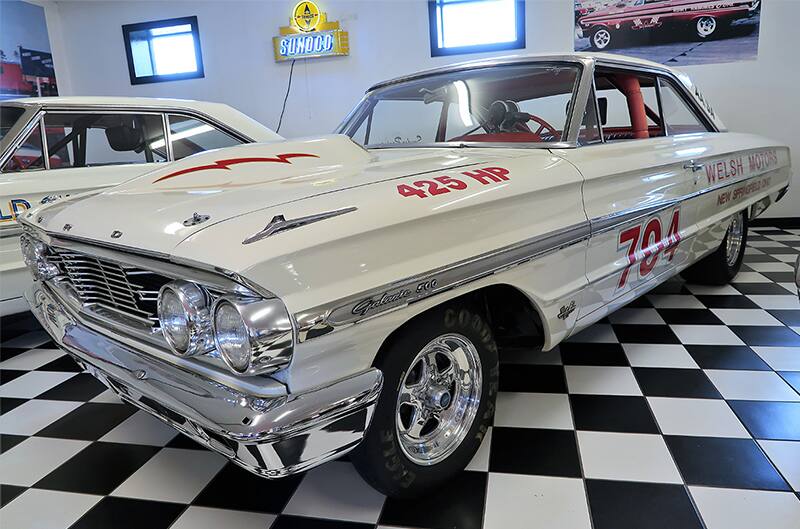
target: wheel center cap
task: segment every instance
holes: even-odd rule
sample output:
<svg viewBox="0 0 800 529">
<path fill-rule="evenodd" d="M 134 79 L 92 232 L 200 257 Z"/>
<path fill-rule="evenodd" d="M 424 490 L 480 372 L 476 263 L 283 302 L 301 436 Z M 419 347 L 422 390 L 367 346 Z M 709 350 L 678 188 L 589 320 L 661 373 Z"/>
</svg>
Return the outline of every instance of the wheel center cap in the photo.
<svg viewBox="0 0 800 529">
<path fill-rule="evenodd" d="M 430 406 L 437 409 L 442 409 L 446 408 L 450 405 L 452 398 L 449 389 L 440 387 L 432 387 L 429 392 L 427 399 Z"/>
</svg>

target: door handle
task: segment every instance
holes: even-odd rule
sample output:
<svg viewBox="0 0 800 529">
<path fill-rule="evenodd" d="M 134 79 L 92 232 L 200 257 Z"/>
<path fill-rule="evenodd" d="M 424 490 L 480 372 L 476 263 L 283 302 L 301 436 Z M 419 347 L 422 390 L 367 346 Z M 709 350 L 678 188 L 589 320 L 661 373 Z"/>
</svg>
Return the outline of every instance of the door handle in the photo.
<svg viewBox="0 0 800 529">
<path fill-rule="evenodd" d="M 684 163 L 683 168 L 686 169 L 690 169 L 693 171 L 691 172 L 696 172 L 700 171 L 704 168 L 704 164 L 702 163 L 698 163 L 692 160 L 688 162 Z"/>
</svg>

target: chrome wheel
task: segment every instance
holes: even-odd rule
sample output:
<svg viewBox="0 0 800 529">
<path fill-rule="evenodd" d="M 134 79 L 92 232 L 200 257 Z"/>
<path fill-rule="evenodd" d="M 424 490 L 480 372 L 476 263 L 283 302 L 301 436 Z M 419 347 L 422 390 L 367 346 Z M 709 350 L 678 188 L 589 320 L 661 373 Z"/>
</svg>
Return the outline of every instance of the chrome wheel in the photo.
<svg viewBox="0 0 800 529">
<path fill-rule="evenodd" d="M 726 239 L 726 260 L 729 267 L 735 267 L 742 249 L 744 233 L 744 217 L 742 212 L 738 212 L 732 219 L 727 232 Z"/>
<path fill-rule="evenodd" d="M 705 38 L 713 34 L 716 29 L 717 25 L 717 20 L 713 17 L 705 16 L 698 19 L 696 24 L 697 32 L 700 37 Z"/>
<path fill-rule="evenodd" d="M 474 344 L 462 334 L 445 334 L 428 343 L 416 356 L 403 376 L 399 387 L 395 421 L 398 440 L 403 453 L 413 462 L 420 465 L 433 465 L 442 461 L 455 451 L 467 435 L 474 421 L 480 404 L 482 385 L 482 375 L 480 357 Z"/>
<path fill-rule="evenodd" d="M 601 29 L 593 34 L 592 39 L 594 46 L 598 49 L 603 49 L 607 47 L 611 41 L 611 35 L 609 31 L 605 29 Z"/>
</svg>

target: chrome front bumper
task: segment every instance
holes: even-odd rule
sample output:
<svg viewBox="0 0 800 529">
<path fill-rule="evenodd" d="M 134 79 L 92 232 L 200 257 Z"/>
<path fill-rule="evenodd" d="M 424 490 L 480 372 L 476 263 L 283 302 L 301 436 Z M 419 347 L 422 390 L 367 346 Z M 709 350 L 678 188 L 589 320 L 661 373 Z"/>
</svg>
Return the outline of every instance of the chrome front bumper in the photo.
<svg viewBox="0 0 800 529">
<path fill-rule="evenodd" d="M 59 346 L 69 353 L 81 366 L 111 389 L 123 400 L 155 416 L 198 442 L 227 457 L 243 468 L 267 478 L 275 478 L 306 470 L 350 451 L 361 441 L 370 423 L 382 385 L 382 373 L 374 368 L 319 389 L 300 394 L 287 394 L 271 397 L 251 395 L 167 363 L 94 330 L 46 284 L 37 281 L 25 294 L 33 313 Z"/>
</svg>

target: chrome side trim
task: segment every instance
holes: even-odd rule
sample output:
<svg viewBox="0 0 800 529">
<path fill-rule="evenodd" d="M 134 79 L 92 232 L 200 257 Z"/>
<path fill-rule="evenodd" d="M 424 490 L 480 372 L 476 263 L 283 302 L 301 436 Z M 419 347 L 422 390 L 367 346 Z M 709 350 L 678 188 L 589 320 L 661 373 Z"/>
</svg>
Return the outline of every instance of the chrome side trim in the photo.
<svg viewBox="0 0 800 529">
<path fill-rule="evenodd" d="M 365 291 L 331 303 L 318 306 L 294 315 L 298 324 L 298 338 L 300 342 L 330 332 L 336 328 L 355 323 L 443 292 L 492 274 L 497 273 L 552 252 L 581 242 L 589 238 L 590 226 L 588 222 L 582 222 L 572 226 L 530 239 L 517 244 L 489 252 L 417 275 L 403 279 L 389 285 Z"/>
<path fill-rule="evenodd" d="M 23 230 L 18 224 L 6 224 L 0 225 L 0 239 L 5 238 L 16 237 L 22 234 Z"/>
<path fill-rule="evenodd" d="M 242 241 L 243 245 L 251 244 L 279 233 L 331 218 L 352 212 L 357 210 L 357 207 L 349 207 L 341 209 L 288 220 L 282 215 L 274 216 L 272 220 L 266 225 L 264 229 L 247 238 Z"/>
</svg>

